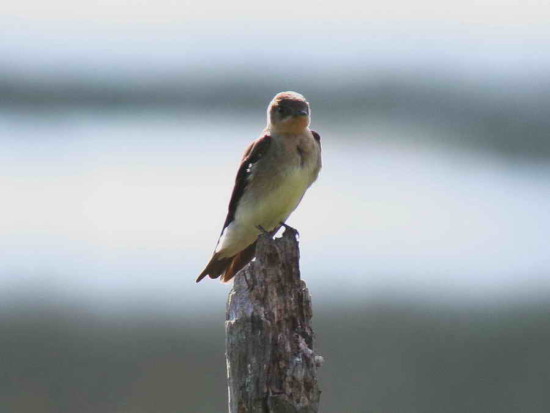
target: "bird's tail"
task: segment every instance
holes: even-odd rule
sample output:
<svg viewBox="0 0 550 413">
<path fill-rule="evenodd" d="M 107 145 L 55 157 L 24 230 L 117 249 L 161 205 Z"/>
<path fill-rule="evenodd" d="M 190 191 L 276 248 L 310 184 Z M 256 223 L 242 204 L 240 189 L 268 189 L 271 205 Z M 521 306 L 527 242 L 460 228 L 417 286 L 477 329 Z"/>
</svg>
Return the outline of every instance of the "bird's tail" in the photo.
<svg viewBox="0 0 550 413">
<path fill-rule="evenodd" d="M 232 257 L 220 258 L 216 252 L 206 267 L 196 280 L 197 284 L 199 282 L 208 275 L 212 279 L 220 277 L 222 282 L 229 282 L 235 275 L 239 271 L 245 266 L 254 258 L 255 253 L 256 241 L 234 256 Z"/>
</svg>

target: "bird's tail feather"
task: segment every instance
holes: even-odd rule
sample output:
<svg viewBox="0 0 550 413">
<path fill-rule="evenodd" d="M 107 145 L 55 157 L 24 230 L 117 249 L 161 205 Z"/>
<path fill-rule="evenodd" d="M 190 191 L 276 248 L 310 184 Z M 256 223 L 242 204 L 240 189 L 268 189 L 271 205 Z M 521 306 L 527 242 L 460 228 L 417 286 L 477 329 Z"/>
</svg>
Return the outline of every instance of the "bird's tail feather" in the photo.
<svg viewBox="0 0 550 413">
<path fill-rule="evenodd" d="M 212 279 L 220 277 L 222 282 L 229 282 L 235 275 L 239 271 L 254 258 L 256 243 L 255 242 L 234 256 L 225 258 L 219 258 L 218 254 L 214 254 L 212 258 L 206 267 L 196 280 L 197 284 L 199 282 L 208 275 Z"/>
<path fill-rule="evenodd" d="M 201 280 L 208 275 L 212 278 L 216 278 L 220 276 L 226 269 L 233 259 L 231 257 L 227 258 L 218 258 L 216 253 L 212 258 L 205 268 L 198 277 L 196 281 L 198 284 Z"/>
<path fill-rule="evenodd" d="M 225 283 L 229 281 L 243 268 L 254 258 L 256 245 L 256 241 L 250 245 L 246 248 L 234 256 L 230 264 L 223 275 L 221 281 Z"/>
</svg>

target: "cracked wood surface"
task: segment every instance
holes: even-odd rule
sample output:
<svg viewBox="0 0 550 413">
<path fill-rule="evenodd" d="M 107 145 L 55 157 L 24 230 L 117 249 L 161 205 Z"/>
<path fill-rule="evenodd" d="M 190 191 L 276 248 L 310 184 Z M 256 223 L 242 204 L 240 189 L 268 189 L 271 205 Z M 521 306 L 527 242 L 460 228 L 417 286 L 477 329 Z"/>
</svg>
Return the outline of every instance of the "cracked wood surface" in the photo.
<svg viewBox="0 0 550 413">
<path fill-rule="evenodd" d="M 226 350 L 229 392 L 229 413 L 318 413 L 320 392 L 317 381 L 317 369 L 323 360 L 313 352 L 313 333 L 310 323 L 312 315 L 310 296 L 305 284 L 300 278 L 299 265 L 299 251 L 296 231 L 286 228 L 283 236 L 274 240 L 267 235 L 261 235 L 258 240 L 255 260 L 242 270 L 236 277 L 228 299 L 226 321 Z"/>
</svg>

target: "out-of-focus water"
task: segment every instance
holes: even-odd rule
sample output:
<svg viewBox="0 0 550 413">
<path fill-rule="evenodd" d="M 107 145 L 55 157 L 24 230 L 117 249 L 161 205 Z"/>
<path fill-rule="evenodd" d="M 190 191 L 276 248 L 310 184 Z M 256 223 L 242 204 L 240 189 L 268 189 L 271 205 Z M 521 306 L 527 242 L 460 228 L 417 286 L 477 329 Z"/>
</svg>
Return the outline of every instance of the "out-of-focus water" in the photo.
<svg viewBox="0 0 550 413">
<path fill-rule="evenodd" d="M 248 143 L 262 132 L 264 114 L 235 114 L 145 111 L 84 112 L 76 111 L 29 113 L 6 111 L 0 114 L 0 179 L 2 190 L 0 222 L 0 289 L 8 299 L 17 291 L 46 296 L 53 291 L 70 299 L 115 304 L 150 301 L 172 308 L 206 299 L 223 303 L 227 289 L 216 282 L 193 283 L 213 249 L 222 224 L 240 155 Z M 388 291 L 435 299 L 484 300 L 545 294 L 549 287 L 550 257 L 547 240 L 550 227 L 550 166 L 510 162 L 497 157 L 436 144 L 439 132 L 358 120 L 342 134 L 336 125 L 314 119 L 313 127 L 322 134 L 325 168 L 288 223 L 301 231 L 302 273 L 315 297 L 343 301 Z"/>
</svg>

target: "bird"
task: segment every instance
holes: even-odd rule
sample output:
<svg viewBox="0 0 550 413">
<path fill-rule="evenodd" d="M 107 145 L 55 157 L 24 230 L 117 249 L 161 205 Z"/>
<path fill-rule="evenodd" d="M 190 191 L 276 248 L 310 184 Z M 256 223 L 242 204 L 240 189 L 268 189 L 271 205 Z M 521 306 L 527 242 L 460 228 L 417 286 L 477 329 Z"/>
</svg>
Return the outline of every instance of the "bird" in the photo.
<svg viewBox="0 0 550 413">
<path fill-rule="evenodd" d="M 208 275 L 212 279 L 220 277 L 221 282 L 228 282 L 245 266 L 254 258 L 256 242 L 259 235 L 263 232 L 275 233 L 298 206 L 306 191 L 317 178 L 322 165 L 321 154 L 321 139 L 318 133 L 309 129 L 310 121 L 310 105 L 303 95 L 292 91 L 277 93 L 267 107 L 267 125 L 262 135 L 248 146 L 240 162 L 228 208 L 227 216 L 213 254 L 208 264 L 195 281 L 199 282 Z"/>
</svg>

